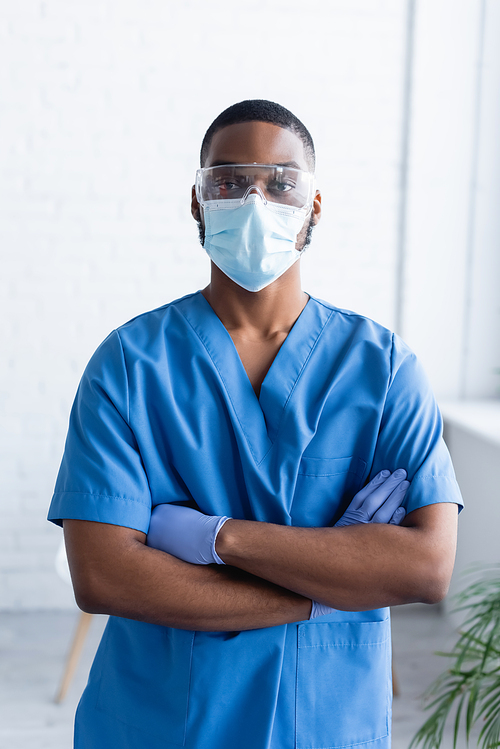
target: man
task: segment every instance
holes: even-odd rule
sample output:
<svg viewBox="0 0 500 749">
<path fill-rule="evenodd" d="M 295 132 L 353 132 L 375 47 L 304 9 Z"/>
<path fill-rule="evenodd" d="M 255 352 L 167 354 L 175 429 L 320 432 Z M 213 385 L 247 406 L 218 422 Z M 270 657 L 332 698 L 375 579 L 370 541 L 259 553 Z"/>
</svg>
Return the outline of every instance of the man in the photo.
<svg viewBox="0 0 500 749">
<path fill-rule="evenodd" d="M 314 184 L 314 146 L 307 129 L 287 109 L 260 99 L 233 105 L 212 123 L 203 142 L 191 209 L 211 261 L 211 283 L 203 290 L 136 318 L 112 333 L 97 350 L 85 371 L 73 408 L 68 439 L 48 519 L 63 525 L 77 603 L 83 610 L 111 615 L 76 716 L 75 747 L 89 748 L 314 749 L 368 745 L 377 749 L 390 746 L 390 632 L 388 606 L 418 601 L 433 603 L 445 596 L 453 566 L 460 495 L 442 438 L 439 412 L 415 357 L 400 339 L 370 320 L 309 297 L 300 288 L 300 256 L 321 213 L 321 197 Z"/>
</svg>

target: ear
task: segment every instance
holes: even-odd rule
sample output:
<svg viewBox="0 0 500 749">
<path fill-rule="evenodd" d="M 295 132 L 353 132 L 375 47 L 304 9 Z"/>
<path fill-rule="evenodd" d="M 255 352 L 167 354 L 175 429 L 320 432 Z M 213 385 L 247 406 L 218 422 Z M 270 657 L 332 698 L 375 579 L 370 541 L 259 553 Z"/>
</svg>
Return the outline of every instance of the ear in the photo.
<svg viewBox="0 0 500 749">
<path fill-rule="evenodd" d="M 321 217 L 322 210 L 322 206 L 321 201 L 322 200 L 320 191 L 316 189 L 316 191 L 313 203 L 313 207 L 314 225 L 317 225 Z"/>
<path fill-rule="evenodd" d="M 192 189 L 191 211 L 193 218 L 197 221 L 201 221 L 201 213 L 200 206 L 196 197 L 196 190 L 193 184 Z"/>
</svg>

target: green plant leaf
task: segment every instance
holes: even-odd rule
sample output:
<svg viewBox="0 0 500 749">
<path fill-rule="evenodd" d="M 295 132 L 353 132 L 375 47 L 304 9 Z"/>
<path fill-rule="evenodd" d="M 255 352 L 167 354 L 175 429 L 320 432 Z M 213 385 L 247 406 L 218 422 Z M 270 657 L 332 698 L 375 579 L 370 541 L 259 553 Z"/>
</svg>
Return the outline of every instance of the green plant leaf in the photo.
<svg viewBox="0 0 500 749">
<path fill-rule="evenodd" d="M 454 724 L 454 732 L 453 745 L 453 749 L 456 749 L 457 742 L 460 722 L 460 718 L 462 709 L 466 695 L 466 693 L 464 692 L 458 704 Z"/>
<path fill-rule="evenodd" d="M 496 701 L 491 702 L 487 710 L 482 711 L 478 717 L 482 716 L 484 721 L 485 725 L 497 715 L 500 714 L 500 699 L 497 697 Z"/>
<path fill-rule="evenodd" d="M 492 717 L 491 721 L 488 721 L 483 727 L 479 736 L 479 741 L 482 742 L 481 749 L 496 749 L 500 744 L 500 712 Z"/>
<path fill-rule="evenodd" d="M 477 681 L 472 688 L 470 693 L 467 707 L 466 718 L 466 733 L 467 741 L 469 741 L 471 729 L 474 723 L 474 717 L 475 709 L 479 692 L 479 686 Z"/>
<path fill-rule="evenodd" d="M 456 748 L 462 724 L 463 709 L 466 704 L 465 721 L 465 732 L 468 743 L 474 726 L 481 717 L 483 722 L 479 738 L 480 749 L 491 749 L 500 747 L 500 565 L 492 565 L 481 570 L 484 577 L 471 583 L 454 599 L 459 605 L 453 610 L 467 613 L 456 643 L 451 652 L 438 652 L 437 654 L 451 661 L 449 668 L 431 684 L 424 694 L 424 698 L 428 703 L 424 709 L 432 712 L 413 738 L 409 747 L 414 747 L 420 744 L 426 749 L 437 749 L 441 747 L 446 723 L 456 705 L 453 748 Z M 476 574 L 480 569 L 476 567 L 470 572 Z"/>
</svg>

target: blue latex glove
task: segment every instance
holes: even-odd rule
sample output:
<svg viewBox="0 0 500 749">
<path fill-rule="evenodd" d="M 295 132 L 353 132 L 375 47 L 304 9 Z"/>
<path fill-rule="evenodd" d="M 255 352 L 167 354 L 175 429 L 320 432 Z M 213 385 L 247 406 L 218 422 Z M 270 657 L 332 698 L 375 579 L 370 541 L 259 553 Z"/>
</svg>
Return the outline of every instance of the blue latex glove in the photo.
<svg viewBox="0 0 500 749">
<path fill-rule="evenodd" d="M 382 471 L 374 477 L 370 483 L 356 494 L 344 514 L 335 525 L 335 527 L 344 527 L 350 525 L 362 523 L 379 523 L 400 525 L 406 514 L 405 509 L 401 506 L 410 482 L 405 481 L 406 473 L 405 469 L 399 469 L 392 473 L 387 470 Z M 313 600 L 310 619 L 328 614 L 336 610 Z"/>
<path fill-rule="evenodd" d="M 159 549 L 192 564 L 225 564 L 215 551 L 215 543 L 218 532 L 222 526 L 229 518 L 225 516 L 209 516 L 188 507 L 170 504 L 160 504 L 155 507 L 152 513 L 149 530 L 147 537 L 147 545 L 154 548 Z"/>
<path fill-rule="evenodd" d="M 335 525 L 335 527 L 342 527 L 354 524 L 365 523 L 400 524 L 405 516 L 406 512 L 401 506 L 410 483 L 404 480 L 407 476 L 405 469 L 398 469 L 391 474 L 389 470 L 383 470 L 374 477 L 371 482 L 356 494 L 344 514 Z"/>
</svg>

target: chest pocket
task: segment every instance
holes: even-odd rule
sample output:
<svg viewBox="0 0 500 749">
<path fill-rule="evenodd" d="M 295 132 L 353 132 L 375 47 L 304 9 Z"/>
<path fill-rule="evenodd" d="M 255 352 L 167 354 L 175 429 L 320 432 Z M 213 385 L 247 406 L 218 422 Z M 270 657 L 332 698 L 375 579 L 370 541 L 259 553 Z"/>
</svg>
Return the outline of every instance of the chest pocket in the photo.
<svg viewBox="0 0 500 749">
<path fill-rule="evenodd" d="M 302 457 L 299 467 L 293 503 L 293 525 L 308 527 L 323 527 L 337 521 L 344 511 L 356 492 L 362 487 L 362 479 L 366 469 L 366 462 L 355 456 L 337 458 L 324 458 Z"/>
<path fill-rule="evenodd" d="M 298 644 L 296 698 L 296 749 L 336 749 L 351 747 L 371 742 L 379 749 L 390 747 L 389 731 L 391 696 L 390 662 L 391 656 L 389 619 L 381 621 L 313 622 L 298 626 Z"/>
</svg>

